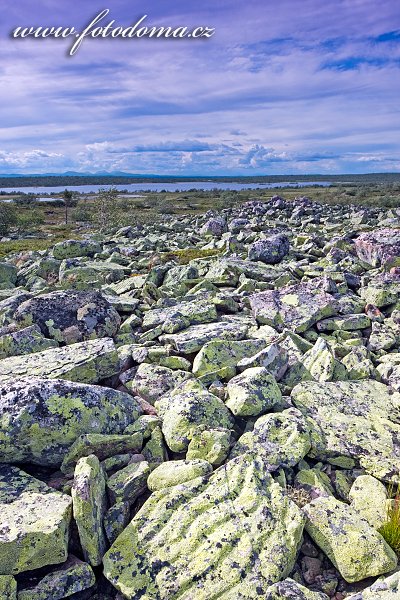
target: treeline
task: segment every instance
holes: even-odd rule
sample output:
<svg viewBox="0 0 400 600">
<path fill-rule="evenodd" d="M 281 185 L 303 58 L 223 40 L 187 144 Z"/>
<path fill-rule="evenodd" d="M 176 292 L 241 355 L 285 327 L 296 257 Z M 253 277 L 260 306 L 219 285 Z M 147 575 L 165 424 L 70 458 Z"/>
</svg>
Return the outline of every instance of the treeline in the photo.
<svg viewBox="0 0 400 600">
<path fill-rule="evenodd" d="M 383 184 L 400 183 L 400 173 L 371 173 L 369 174 L 353 174 L 331 175 L 326 174 L 308 175 L 287 175 L 247 176 L 175 177 L 148 177 L 131 175 L 115 176 L 79 175 L 58 175 L 44 176 L 36 175 L 28 176 L 0 177 L 0 188 L 37 187 L 65 187 L 85 185 L 94 185 L 109 186 L 136 183 L 168 183 L 191 182 L 244 183 L 314 182 L 327 181 L 338 184 Z"/>
</svg>

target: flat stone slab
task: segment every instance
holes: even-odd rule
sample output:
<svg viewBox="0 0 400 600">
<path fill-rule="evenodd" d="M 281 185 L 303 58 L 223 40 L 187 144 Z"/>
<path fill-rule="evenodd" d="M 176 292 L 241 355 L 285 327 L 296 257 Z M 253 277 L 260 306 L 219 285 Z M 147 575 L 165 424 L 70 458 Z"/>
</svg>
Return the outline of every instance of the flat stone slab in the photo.
<svg viewBox="0 0 400 600">
<path fill-rule="evenodd" d="M 60 348 L 54 348 L 22 356 L 9 357 L 0 361 L 0 382 L 12 381 L 24 377 L 41 377 L 51 379 L 64 379 L 88 384 L 97 383 L 102 379 L 112 376 L 119 372 L 119 358 L 113 340 L 109 338 L 104 338 L 81 342 Z"/>
<path fill-rule="evenodd" d="M 67 558 L 69 525 L 71 517 L 72 499 L 68 496 L 58 492 L 14 466 L 6 465 L 0 465 L 0 575 L 9 575 L 40 568 L 47 565 L 63 563 Z"/>
<path fill-rule="evenodd" d="M 392 391 L 383 384 L 370 379 L 361 381 L 343 381 L 322 383 L 306 382 L 298 384 L 293 390 L 291 395 L 293 402 L 306 418 L 310 426 L 312 448 L 309 455 L 321 460 L 343 456 L 356 459 L 367 472 L 378 479 L 388 481 L 400 481 L 400 394 Z"/>
<path fill-rule="evenodd" d="M 162 336 L 164 341 L 172 344 L 177 351 L 186 354 L 197 352 L 203 347 L 205 343 L 214 339 L 233 340 L 241 340 L 245 338 L 249 328 L 243 323 L 237 322 L 221 321 L 215 323 L 195 325 L 175 334 L 166 334 Z"/>
<path fill-rule="evenodd" d="M 249 599 L 254 597 L 254 591 L 262 598 L 268 587 L 288 575 L 293 568 L 302 536 L 304 521 L 299 508 L 287 497 L 282 489 L 264 469 L 262 462 L 244 457 L 239 457 L 220 468 L 210 476 L 204 476 L 176 486 L 153 493 L 104 557 L 104 574 L 127 599 L 133 600 L 144 597 L 148 600 L 176 600 L 183 597 L 201 600 L 219 597 Z"/>
</svg>

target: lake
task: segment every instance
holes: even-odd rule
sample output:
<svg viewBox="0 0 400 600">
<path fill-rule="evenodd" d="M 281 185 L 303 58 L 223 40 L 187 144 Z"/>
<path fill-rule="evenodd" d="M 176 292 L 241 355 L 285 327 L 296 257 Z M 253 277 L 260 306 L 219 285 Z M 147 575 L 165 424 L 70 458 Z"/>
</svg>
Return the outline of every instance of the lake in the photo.
<svg viewBox="0 0 400 600">
<path fill-rule="evenodd" d="M 139 183 L 127 184 L 112 186 L 119 191 L 126 190 L 129 192 L 141 192 L 146 191 L 159 192 L 163 190 L 170 192 L 184 192 L 193 189 L 204 191 L 214 190 L 212 189 L 238 191 L 248 189 L 272 189 L 284 187 L 307 187 L 315 185 L 326 187 L 330 186 L 331 182 L 327 181 L 315 182 L 311 181 L 305 182 L 252 183 L 245 183 L 204 181 L 196 182 L 156 183 Z M 62 186 L 56 187 L 22 187 L 0 188 L 0 191 L 40 194 L 61 193 L 66 189 Z M 79 186 L 68 186 L 68 190 L 85 194 L 98 192 L 100 188 L 108 186 L 96 185 L 83 185 Z"/>
</svg>

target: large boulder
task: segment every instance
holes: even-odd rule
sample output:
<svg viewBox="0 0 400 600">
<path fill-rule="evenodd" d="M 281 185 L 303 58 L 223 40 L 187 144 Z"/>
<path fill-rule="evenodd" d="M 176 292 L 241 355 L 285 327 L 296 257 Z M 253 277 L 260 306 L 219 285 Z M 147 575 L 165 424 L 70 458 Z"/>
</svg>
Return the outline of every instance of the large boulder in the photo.
<svg viewBox="0 0 400 600">
<path fill-rule="evenodd" d="M 285 328 L 298 333 L 304 332 L 318 321 L 337 314 L 337 304 L 332 295 L 323 291 L 315 284 L 301 283 L 274 290 L 270 290 L 256 293 L 250 296 L 250 303 L 254 316 L 258 323 L 270 325 L 278 330 Z"/>
<path fill-rule="evenodd" d="M 77 437 L 85 433 L 97 433 L 120 434 L 141 415 L 141 410 L 138 404 L 130 395 L 104 387 L 80 384 L 61 380 L 49 380 L 38 378 L 29 378 L 0 384 L 0 462 L 19 463 L 25 462 L 58 467 L 61 463 L 64 456 Z"/>
<path fill-rule="evenodd" d="M 349 582 L 355 582 L 367 578 L 390 572 L 397 567 L 397 558 L 395 553 L 388 545 L 380 534 L 373 528 L 353 508 L 331 496 L 327 497 L 320 497 L 305 505 L 303 509 L 307 517 L 306 526 L 307 531 L 314 541 L 320 547 L 333 563 L 345 580 Z"/>
<path fill-rule="evenodd" d="M 249 260 L 254 261 L 260 261 L 266 264 L 276 264 L 282 261 L 285 256 L 289 253 L 290 247 L 289 240 L 284 234 L 278 234 L 263 240 L 258 240 L 249 246 L 248 255 Z"/>
<path fill-rule="evenodd" d="M 294 404 L 306 418 L 311 430 L 312 449 L 309 456 L 322 460 L 343 456 L 354 459 L 370 474 L 381 480 L 400 481 L 400 394 L 392 391 L 383 384 L 370 379 L 361 381 L 341 381 L 324 383 L 306 382 L 298 384 L 293 390 L 291 395 Z"/>
<path fill-rule="evenodd" d="M 0 360 L 0 381 L 4 382 L 11 381 L 24 377 L 43 377 L 47 379 L 63 379 L 85 383 L 96 383 L 119 372 L 120 362 L 117 351 L 112 339 L 103 338 L 98 340 L 91 340 L 74 344 L 60 348 L 52 348 L 22 356 L 14 356 Z"/>
<path fill-rule="evenodd" d="M 15 321 L 26 325 L 37 324 L 45 336 L 68 344 L 90 339 L 114 336 L 117 332 L 120 324 L 120 318 L 117 312 L 105 298 L 98 292 L 92 292 L 67 290 L 53 292 L 49 294 L 36 296 L 20 304 L 14 314 Z"/>
<path fill-rule="evenodd" d="M 54 245 L 53 250 L 53 255 L 55 259 L 62 260 L 68 258 L 85 257 L 83 256 L 93 257 L 95 253 L 100 253 L 102 250 L 101 246 L 97 242 L 90 240 L 75 240 L 71 239 L 60 242 Z"/>
<path fill-rule="evenodd" d="M 214 304 L 208 299 L 201 299 L 194 301 L 184 301 L 172 306 L 161 308 L 157 308 L 147 311 L 144 316 L 142 325 L 145 330 L 161 325 L 165 331 L 174 332 L 193 324 L 208 323 L 217 320 L 217 312 Z"/>
<path fill-rule="evenodd" d="M 7 333 L 0 335 L 0 359 L 7 358 L 13 356 L 23 355 L 42 351 L 54 347 L 58 347 L 58 343 L 54 340 L 45 338 L 36 324 L 16 331 Z"/>
<path fill-rule="evenodd" d="M 362 233 L 355 241 L 355 247 L 359 258 L 373 266 L 382 266 L 387 270 L 394 266 L 400 266 L 400 229 L 381 228 L 373 231 Z"/>
<path fill-rule="evenodd" d="M 156 408 L 162 419 L 162 431 L 168 446 L 173 452 L 182 452 L 186 451 L 193 431 L 204 426 L 209 428 L 220 427 L 230 429 L 234 427 L 234 419 L 232 414 L 225 405 L 222 400 L 205 389 L 199 383 L 190 381 L 175 389 L 173 393 L 167 394 L 155 403 Z"/>
<path fill-rule="evenodd" d="M 227 385 L 227 397 L 226 404 L 234 415 L 244 417 L 257 416 L 271 409 L 282 400 L 282 395 L 279 387 L 275 379 L 265 367 L 254 367 L 245 370 L 240 374 L 230 379 Z"/>
<path fill-rule="evenodd" d="M 68 551 L 68 542 L 72 503 L 71 498 L 50 488 L 44 483 L 27 474 L 16 467 L 8 465 L 0 465 L 0 575 L 6 575 L 15 574 L 40 568 L 47 565 L 63 563 L 67 559 Z"/>
<path fill-rule="evenodd" d="M 310 434 L 306 421 L 299 411 L 293 408 L 277 413 L 265 414 L 256 420 L 253 431 L 245 432 L 239 439 L 233 448 L 229 457 L 233 458 L 245 454 L 257 457 L 264 462 L 266 468 L 271 472 L 283 467 L 293 467 L 307 454 L 311 447 Z"/>
<path fill-rule="evenodd" d="M 288 575 L 293 568 L 301 541 L 304 521 L 300 511 L 268 473 L 261 462 L 243 456 L 223 466 L 210 476 L 206 475 L 185 483 L 153 493 L 104 557 L 104 573 L 111 582 L 129 600 L 144 597 L 156 600 L 170 600 L 180 597 L 202 599 L 218 597 L 251 599 L 256 594 L 262 598 L 269 586 Z"/>
</svg>

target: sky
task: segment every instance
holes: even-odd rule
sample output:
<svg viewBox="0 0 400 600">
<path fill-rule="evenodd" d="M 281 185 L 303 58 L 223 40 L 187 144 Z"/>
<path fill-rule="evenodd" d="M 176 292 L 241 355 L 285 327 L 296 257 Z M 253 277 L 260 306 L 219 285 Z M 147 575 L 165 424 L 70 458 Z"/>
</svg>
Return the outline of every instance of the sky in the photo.
<svg viewBox="0 0 400 600">
<path fill-rule="evenodd" d="M 398 0 L 195 0 L 112 1 L 107 5 L 91 0 L 79 3 L 62 0 L 5 0 L 0 21 L 0 174 L 118 172 L 165 175 L 259 175 L 400 172 L 400 5 Z M 68 54 L 75 39 L 13 39 L 9 33 L 17 27 L 74 27 L 79 33 L 106 7 L 110 12 L 98 26 L 115 21 L 114 27 L 130 27 L 146 14 L 146 26 L 207 27 L 215 30 L 211 37 L 178 39 L 119 38 L 85 39 L 73 57 Z"/>
</svg>

